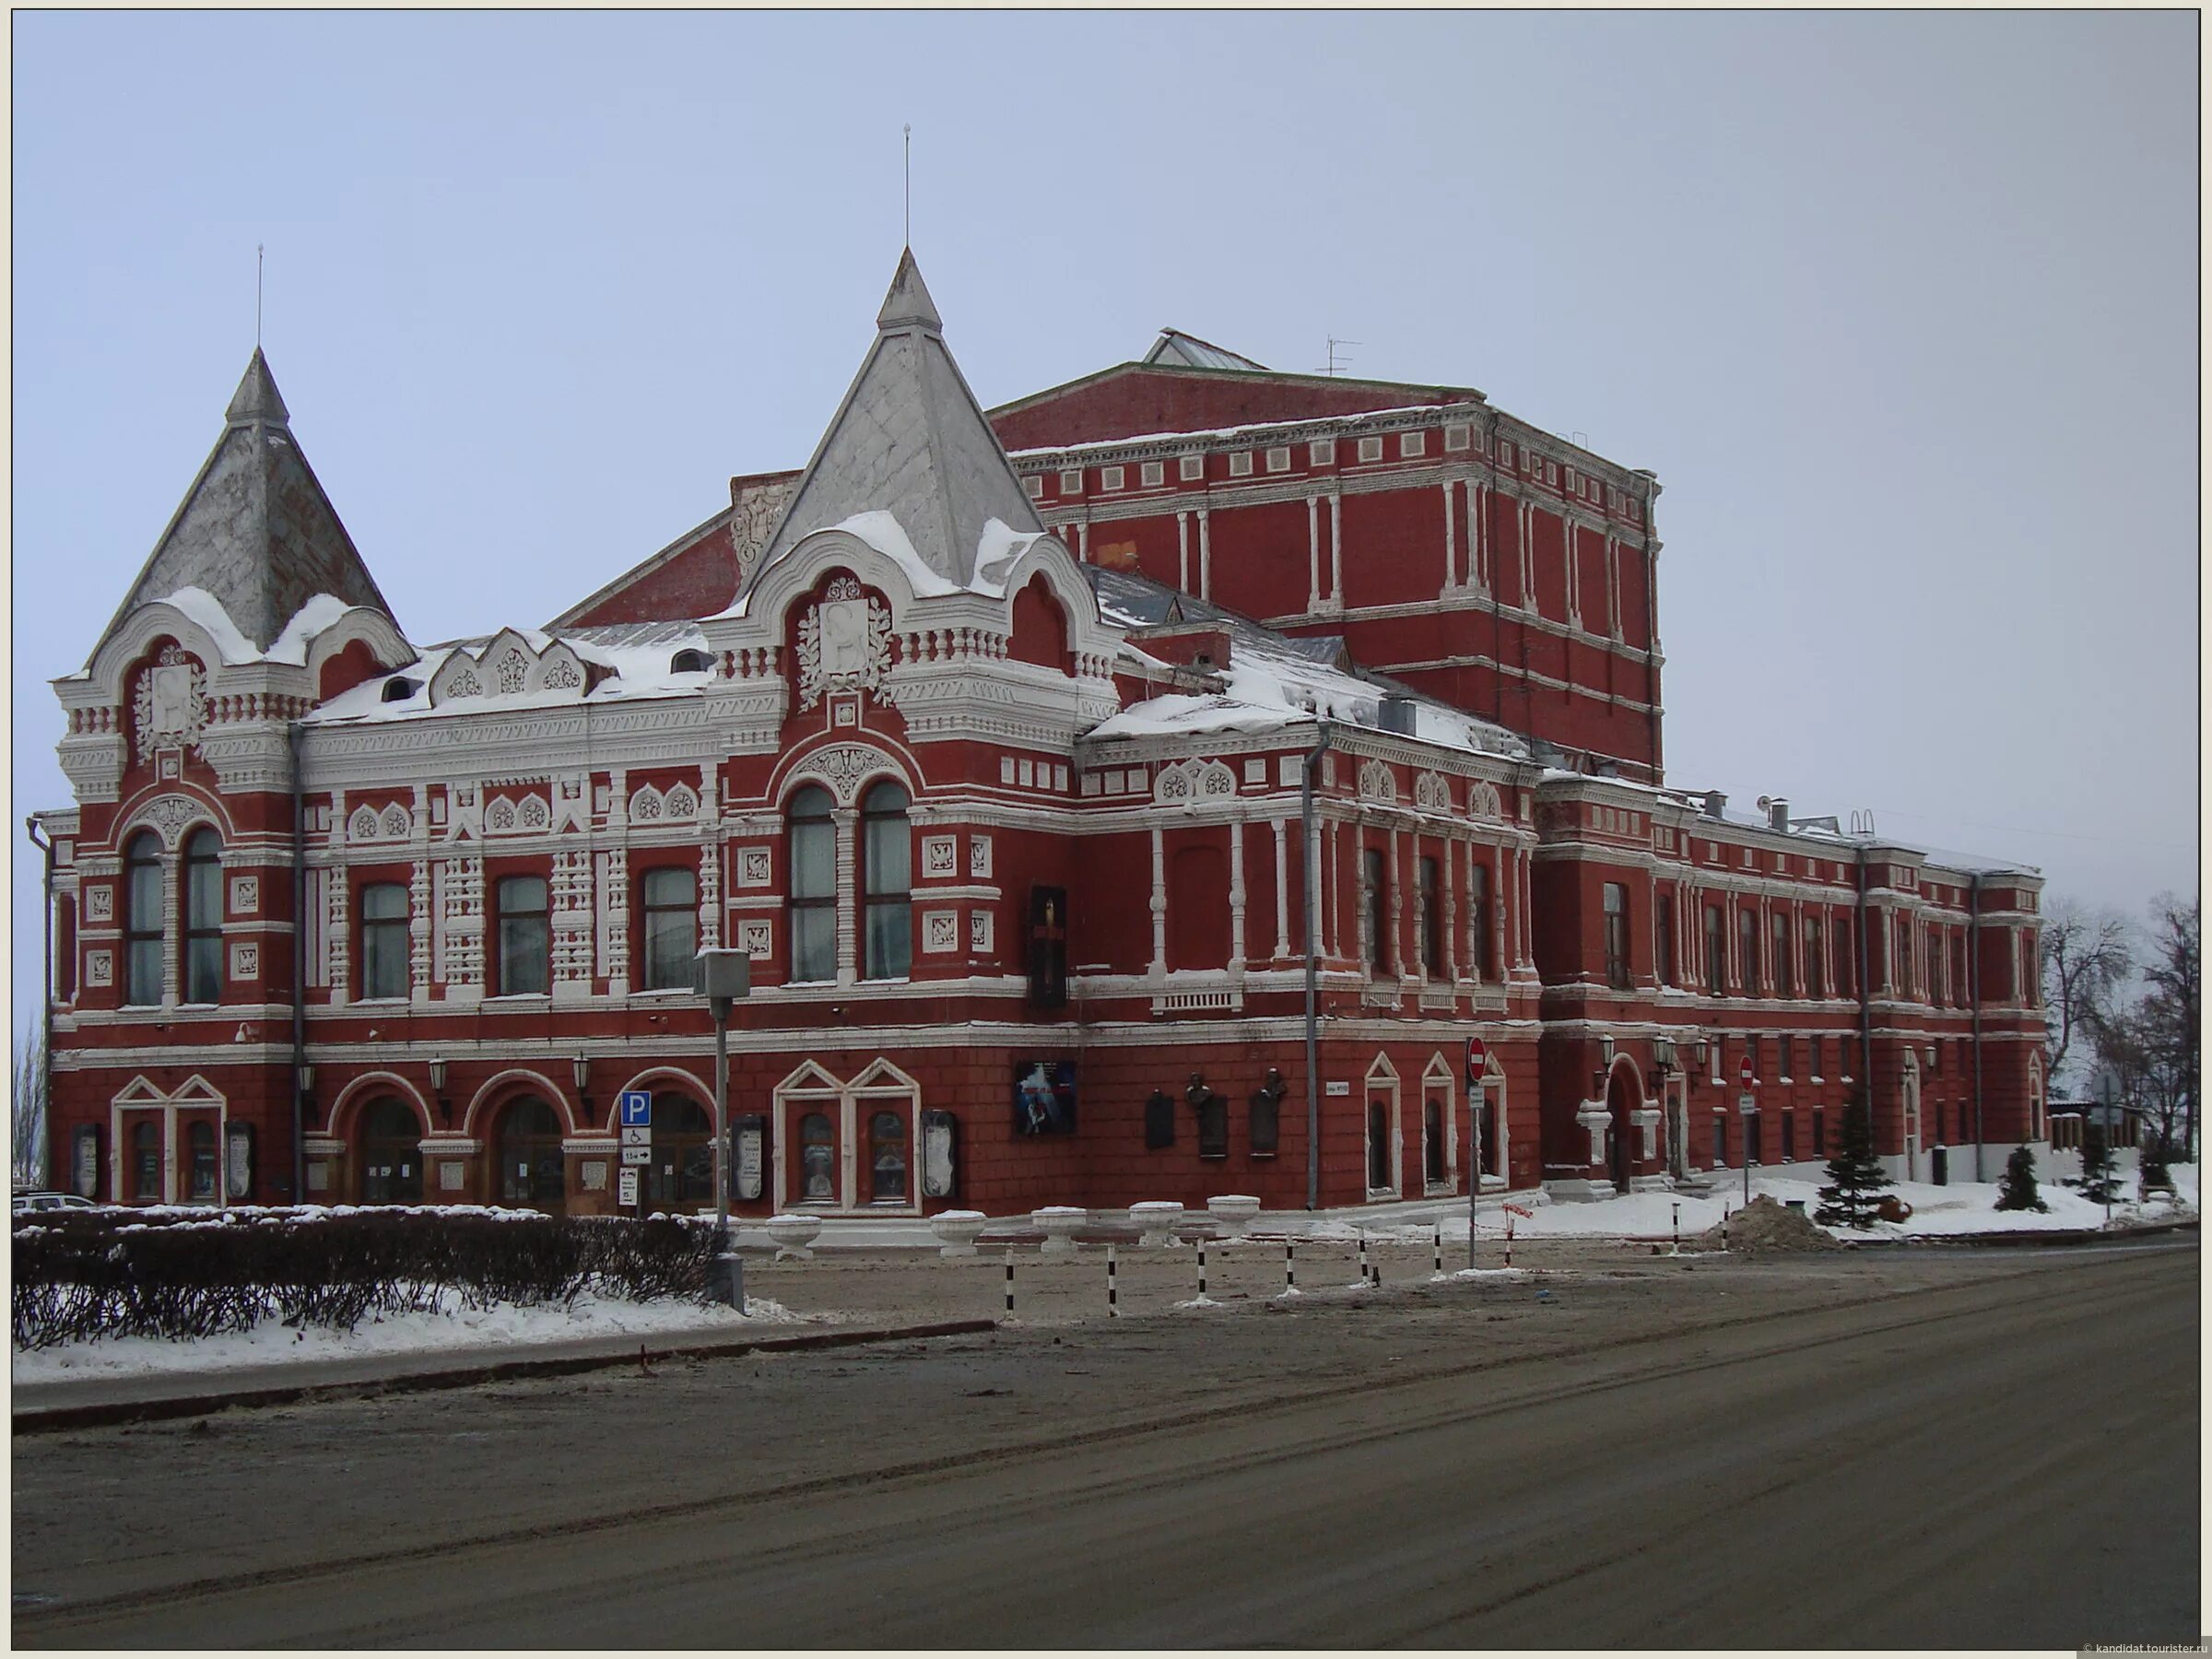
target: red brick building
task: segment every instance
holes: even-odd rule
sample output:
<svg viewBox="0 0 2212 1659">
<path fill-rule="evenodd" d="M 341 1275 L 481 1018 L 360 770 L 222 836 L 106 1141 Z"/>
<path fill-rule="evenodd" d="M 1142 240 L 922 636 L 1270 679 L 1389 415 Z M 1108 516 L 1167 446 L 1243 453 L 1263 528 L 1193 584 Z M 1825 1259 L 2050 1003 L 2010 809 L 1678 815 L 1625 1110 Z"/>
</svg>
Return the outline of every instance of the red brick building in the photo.
<svg viewBox="0 0 2212 1659">
<path fill-rule="evenodd" d="M 711 1030 L 688 967 L 700 945 L 745 949 L 755 978 L 733 1034 L 730 1173 L 735 1208 L 912 1213 L 1257 1194 L 1274 1207 L 1535 1187 L 1575 1197 L 1822 1156 L 1853 1080 L 1870 1085 L 1880 1149 L 1917 1174 L 2042 1137 L 2034 871 L 1880 841 L 1767 802 L 1753 815 L 1665 783 L 1653 480 L 1513 419 L 1476 391 L 1283 374 L 1171 331 L 1148 357 L 985 413 L 968 391 L 912 257 L 902 260 L 864 365 L 806 469 L 734 478 L 727 508 L 544 627 L 426 646 L 404 634 L 307 463 L 257 351 L 215 450 L 83 670 L 56 682 L 76 806 L 35 819 L 51 867 L 54 1181 L 120 1202 L 493 1201 L 599 1213 L 619 1194 L 618 1096 L 653 1096 L 646 1205 L 712 1205 Z M 1470 1035 L 1489 1048 L 1478 1112 L 1464 1072 Z"/>
</svg>

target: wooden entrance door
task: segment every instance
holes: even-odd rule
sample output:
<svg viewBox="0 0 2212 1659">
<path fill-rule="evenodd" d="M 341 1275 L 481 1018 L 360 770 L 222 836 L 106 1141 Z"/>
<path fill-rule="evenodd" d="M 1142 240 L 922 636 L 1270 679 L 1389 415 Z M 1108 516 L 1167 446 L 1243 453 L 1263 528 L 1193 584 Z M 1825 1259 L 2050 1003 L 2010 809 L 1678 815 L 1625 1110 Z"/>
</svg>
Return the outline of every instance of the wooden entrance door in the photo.
<svg viewBox="0 0 2212 1659">
<path fill-rule="evenodd" d="M 643 1172 L 641 1213 L 691 1214 L 714 1206 L 712 1124 L 707 1110 L 687 1094 L 663 1092 L 654 1096 L 652 1109 L 651 1163 Z"/>
<path fill-rule="evenodd" d="M 565 1214 L 565 1159 L 561 1144 L 563 1131 L 559 1116 L 551 1106 L 539 1098 L 525 1096 L 512 1102 L 502 1116 L 496 1144 L 495 1198 L 500 1204 L 538 1208 L 557 1216 Z"/>
</svg>

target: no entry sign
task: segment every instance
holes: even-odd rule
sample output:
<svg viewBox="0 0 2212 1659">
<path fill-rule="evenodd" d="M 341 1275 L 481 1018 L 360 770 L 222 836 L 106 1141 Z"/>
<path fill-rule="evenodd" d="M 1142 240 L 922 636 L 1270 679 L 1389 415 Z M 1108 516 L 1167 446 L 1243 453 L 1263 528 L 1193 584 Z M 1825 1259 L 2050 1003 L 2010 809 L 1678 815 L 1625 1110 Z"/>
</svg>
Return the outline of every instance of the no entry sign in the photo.
<svg viewBox="0 0 2212 1659">
<path fill-rule="evenodd" d="M 1749 1055 L 1746 1054 L 1739 1063 L 1739 1081 L 1741 1088 L 1747 1090 L 1754 1087 L 1755 1079 L 1753 1063 Z"/>
<path fill-rule="evenodd" d="M 1487 1043 L 1480 1036 L 1471 1036 L 1466 1040 L 1465 1059 L 1465 1075 L 1470 1085 L 1479 1085 L 1487 1062 Z"/>
</svg>

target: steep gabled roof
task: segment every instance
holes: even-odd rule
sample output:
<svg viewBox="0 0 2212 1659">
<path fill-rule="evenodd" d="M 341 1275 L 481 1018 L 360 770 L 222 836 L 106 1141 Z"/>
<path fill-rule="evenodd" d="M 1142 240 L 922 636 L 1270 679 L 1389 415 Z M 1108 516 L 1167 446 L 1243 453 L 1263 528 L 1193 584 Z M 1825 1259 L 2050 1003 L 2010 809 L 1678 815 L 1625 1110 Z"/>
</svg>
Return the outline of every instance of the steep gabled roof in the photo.
<svg viewBox="0 0 2212 1659">
<path fill-rule="evenodd" d="M 224 431 L 100 640 L 103 644 L 135 607 L 197 587 L 218 601 L 232 623 L 258 652 L 269 648 L 305 605 L 318 594 L 392 614 L 288 428 L 288 413 L 260 348 L 256 347 L 227 412 Z"/>
<path fill-rule="evenodd" d="M 878 335 L 801 478 L 757 571 L 765 571 L 806 535 L 866 513 L 890 513 L 922 564 L 956 588 L 971 587 L 985 527 L 994 518 L 1015 533 L 1041 534 L 1042 524 L 943 339 L 941 321 L 910 250 L 904 251 L 877 321 Z"/>
</svg>

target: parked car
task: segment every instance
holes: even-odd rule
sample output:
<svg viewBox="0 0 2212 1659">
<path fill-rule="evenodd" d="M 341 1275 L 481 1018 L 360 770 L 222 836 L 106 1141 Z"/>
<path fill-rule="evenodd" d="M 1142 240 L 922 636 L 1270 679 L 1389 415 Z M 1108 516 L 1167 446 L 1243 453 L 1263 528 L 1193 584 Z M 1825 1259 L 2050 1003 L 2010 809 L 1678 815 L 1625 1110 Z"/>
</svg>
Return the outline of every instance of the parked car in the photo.
<svg viewBox="0 0 2212 1659">
<path fill-rule="evenodd" d="M 88 1210 L 98 1207 L 95 1204 L 77 1195 L 49 1191 L 38 1191 L 14 1194 L 12 1207 L 14 1216 L 19 1217 L 42 1211 L 85 1209 Z"/>
</svg>

